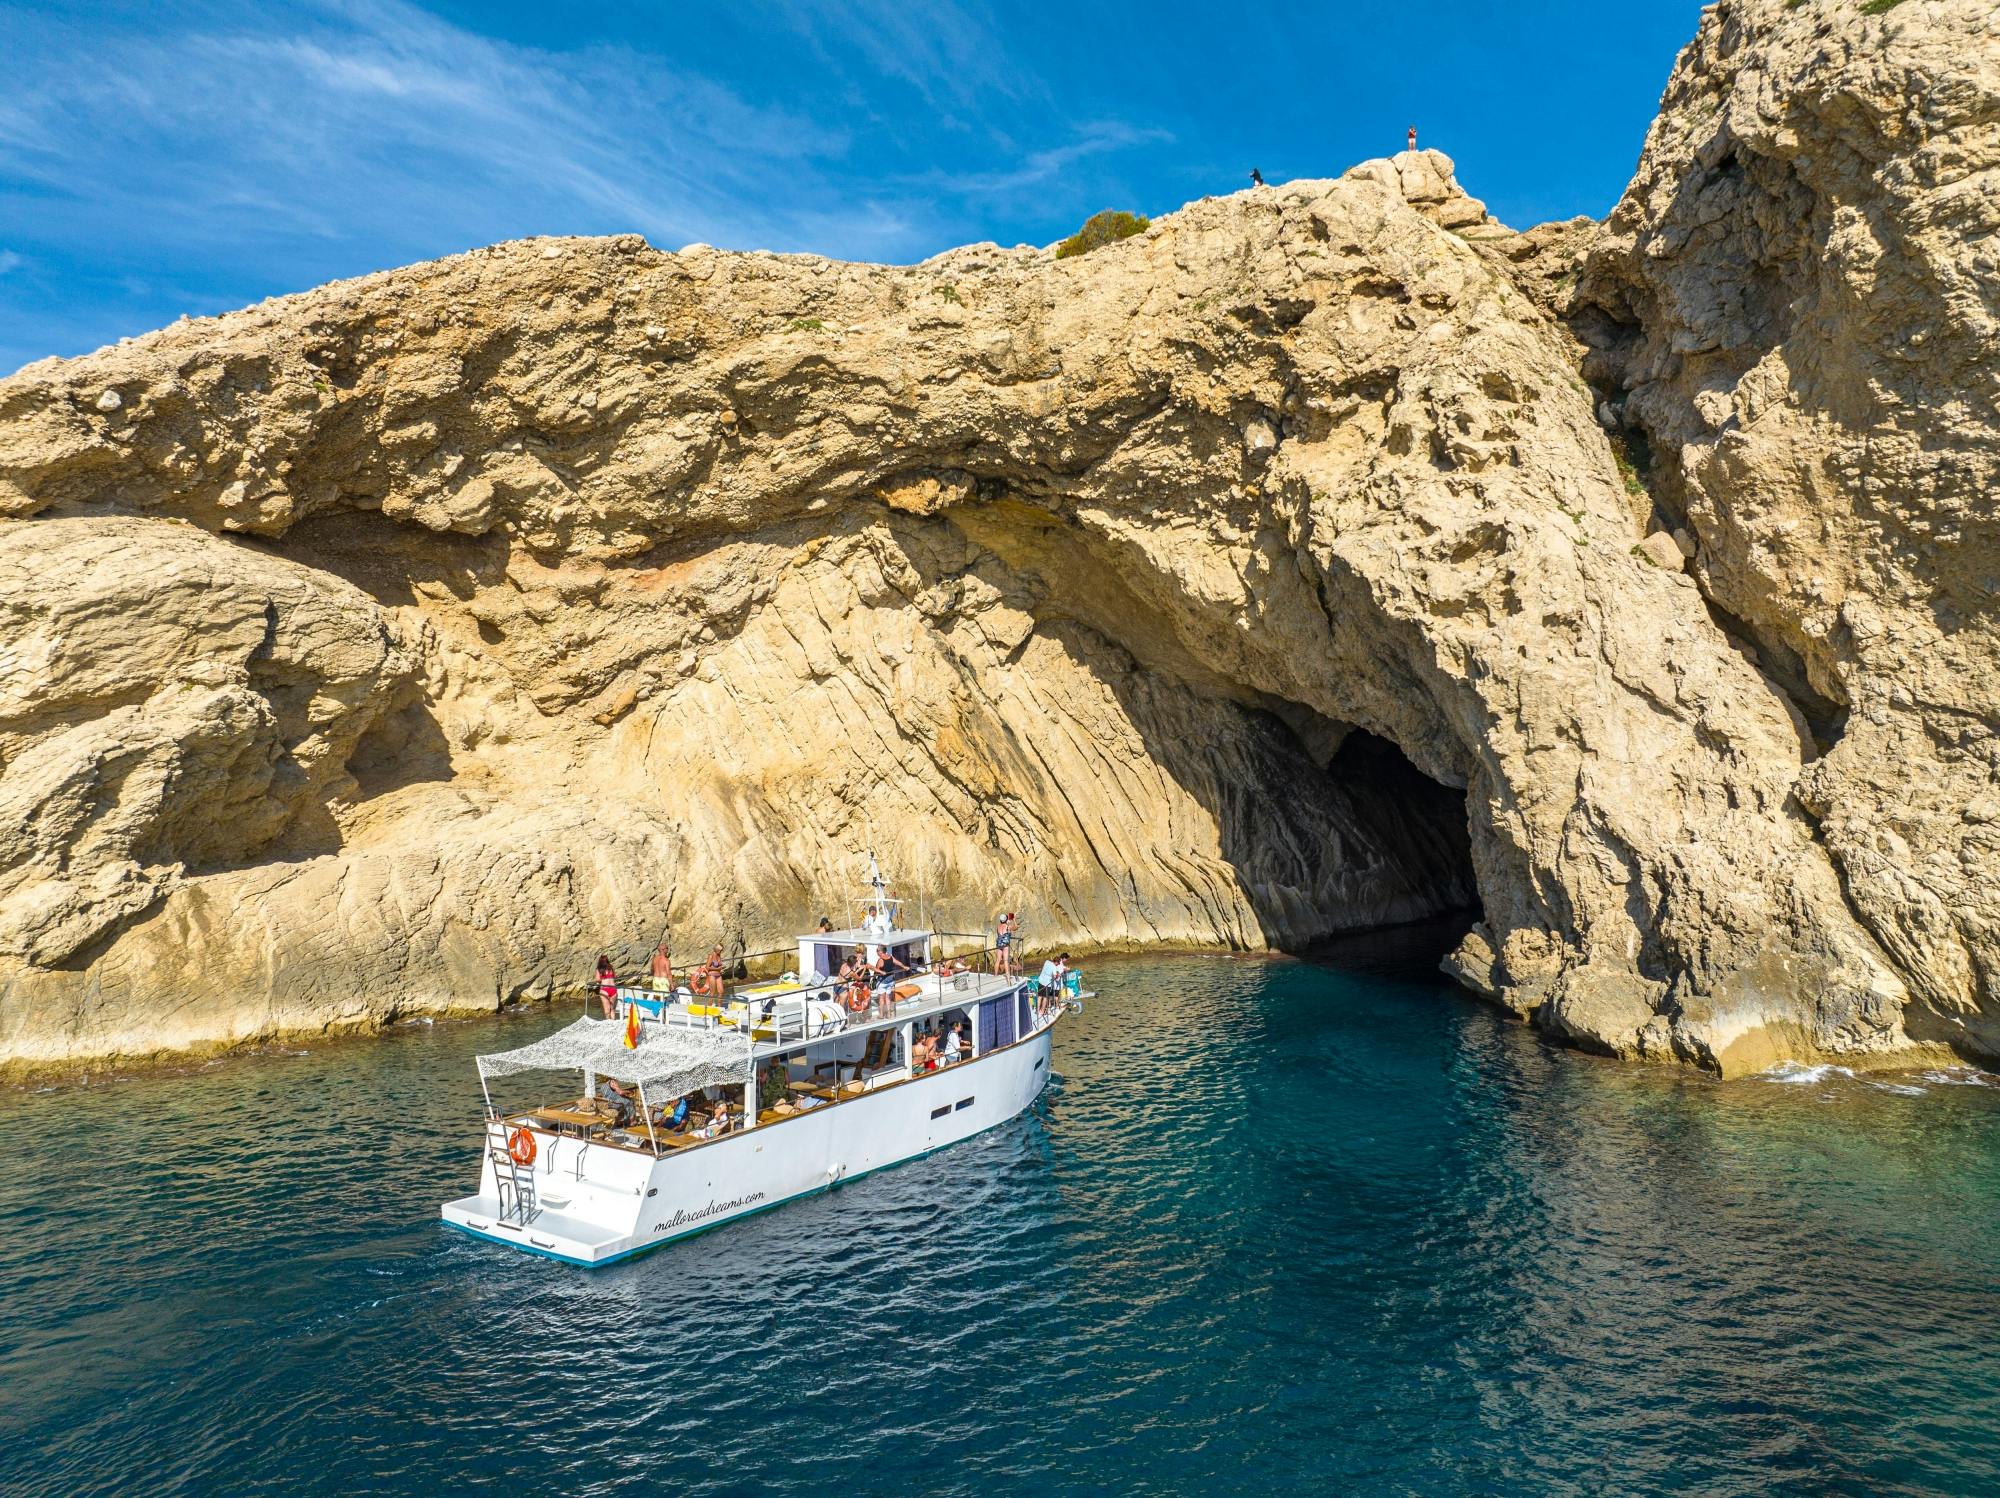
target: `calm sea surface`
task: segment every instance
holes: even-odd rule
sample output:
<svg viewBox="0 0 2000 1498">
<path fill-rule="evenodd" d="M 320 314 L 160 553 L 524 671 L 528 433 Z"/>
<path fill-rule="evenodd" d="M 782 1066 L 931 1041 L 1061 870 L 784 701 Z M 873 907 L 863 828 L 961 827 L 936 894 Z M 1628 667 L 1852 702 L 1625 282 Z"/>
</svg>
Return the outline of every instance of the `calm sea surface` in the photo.
<svg viewBox="0 0 2000 1498">
<path fill-rule="evenodd" d="M 577 1271 L 448 1234 L 435 1207 L 474 1179 L 475 1051 L 522 1043 L 570 1014 L 435 1027 L 71 1091 L 0 1096 L 0 1489 L 10 1493 L 359 1492 L 466 1487 L 540 1493 L 1476 1493 L 1993 1493 L 2000 1485 L 2000 1091 L 1972 1072 L 1874 1082 L 1827 1073 L 1726 1084 L 1636 1070 L 1549 1049 L 1426 974 L 1436 937 L 1418 932 L 1356 942 L 1318 963 L 1167 957 L 1096 964 L 1100 998 L 1059 1033 L 1056 1082 L 1030 1116 L 958 1148 L 602 1272 Z"/>
</svg>

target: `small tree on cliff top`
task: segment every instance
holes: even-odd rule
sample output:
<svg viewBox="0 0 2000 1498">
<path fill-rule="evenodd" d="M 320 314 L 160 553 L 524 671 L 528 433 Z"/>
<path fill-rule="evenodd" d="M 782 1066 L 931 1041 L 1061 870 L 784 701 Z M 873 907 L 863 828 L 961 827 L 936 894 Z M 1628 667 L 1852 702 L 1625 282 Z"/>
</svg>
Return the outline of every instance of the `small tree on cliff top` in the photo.
<svg viewBox="0 0 2000 1498">
<path fill-rule="evenodd" d="M 1055 252 L 1058 259 L 1085 253 L 1111 243 L 1139 234 L 1149 227 L 1149 219 L 1121 210 L 1104 210 L 1090 217 L 1076 234 L 1058 244 Z"/>
</svg>

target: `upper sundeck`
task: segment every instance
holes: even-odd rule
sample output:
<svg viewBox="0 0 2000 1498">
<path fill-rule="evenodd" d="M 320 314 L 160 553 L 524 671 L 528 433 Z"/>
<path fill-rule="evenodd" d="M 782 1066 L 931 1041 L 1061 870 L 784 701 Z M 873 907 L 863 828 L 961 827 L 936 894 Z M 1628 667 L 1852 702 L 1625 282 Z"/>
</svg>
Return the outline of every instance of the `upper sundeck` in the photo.
<svg viewBox="0 0 2000 1498">
<path fill-rule="evenodd" d="M 856 1013 L 842 1005 L 840 985 L 832 982 L 804 983 L 791 976 L 760 982 L 737 982 L 721 1000 L 705 1000 L 682 988 L 671 994 L 621 986 L 616 991 L 618 1005 L 638 1008 L 642 1025 L 734 1032 L 747 1036 L 754 1055 L 762 1057 L 796 1049 L 802 1043 L 839 1034 L 853 1034 L 924 1020 L 998 996 L 1021 984 L 1022 977 L 966 970 L 957 971 L 924 970 L 894 984 L 883 984 L 871 993 L 867 1007 Z"/>
<path fill-rule="evenodd" d="M 860 1014 L 846 1014 L 844 1026 L 801 1035 L 776 1022 L 778 1017 L 774 1012 L 769 1023 L 757 1023 L 752 1031 L 754 1053 L 759 1059 L 798 1050 L 802 1043 L 836 1033 L 852 1035 L 932 1019 L 994 998 L 1021 985 L 1023 978 L 967 971 L 948 975 L 932 972 L 916 975 L 882 997 L 878 1006 Z M 901 999 L 894 998 L 895 991 L 915 987 L 920 992 Z"/>
<path fill-rule="evenodd" d="M 896 926 L 862 926 L 802 934 L 798 939 L 801 945 L 816 943 L 846 947 L 878 945 L 901 946 L 924 941 L 937 933 L 929 930 Z"/>
</svg>

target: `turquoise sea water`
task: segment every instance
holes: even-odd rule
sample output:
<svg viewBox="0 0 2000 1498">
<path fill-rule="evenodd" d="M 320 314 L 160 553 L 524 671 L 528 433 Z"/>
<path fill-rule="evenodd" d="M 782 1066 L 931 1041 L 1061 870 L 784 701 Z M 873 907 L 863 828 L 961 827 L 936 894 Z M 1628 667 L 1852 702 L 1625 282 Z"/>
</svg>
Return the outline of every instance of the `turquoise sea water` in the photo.
<svg viewBox="0 0 2000 1498">
<path fill-rule="evenodd" d="M 1723 1084 L 1553 1051 L 1429 975 L 1434 932 L 1350 942 L 1325 963 L 1166 956 L 1094 964 L 1100 996 L 1057 1040 L 1057 1082 L 1031 1115 L 966 1145 L 603 1272 L 571 1270 L 448 1234 L 434 1214 L 474 1173 L 475 1051 L 523 1041 L 568 1013 L 429 1028 L 64 1092 L 0 1096 L 0 1490 L 42 1493 L 427 1491 L 448 1485 L 552 1493 L 1440 1493 L 1992 1493 L 2000 1480 L 2000 1089 L 1967 1072 L 1873 1082 L 1830 1074 Z"/>
</svg>

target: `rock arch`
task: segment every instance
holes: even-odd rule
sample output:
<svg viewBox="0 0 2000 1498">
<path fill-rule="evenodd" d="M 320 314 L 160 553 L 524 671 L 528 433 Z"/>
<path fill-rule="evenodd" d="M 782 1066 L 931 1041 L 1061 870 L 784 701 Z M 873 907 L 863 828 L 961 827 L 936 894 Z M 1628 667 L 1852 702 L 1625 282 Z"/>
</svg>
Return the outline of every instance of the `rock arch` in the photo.
<svg viewBox="0 0 2000 1498">
<path fill-rule="evenodd" d="M 1784 699 L 1729 645 L 1688 578 L 1650 558 L 1561 334 L 1465 241 L 1404 200 L 1392 172 L 1201 201 L 1087 257 L 978 246 L 904 269 L 646 246 L 636 239 L 528 241 L 340 284 L 0 382 L 0 546 L 12 571 L 10 638 L 45 640 L 53 672 L 143 677 L 153 720 L 208 678 L 256 689 L 253 654 L 214 640 L 167 659 L 144 631 L 77 663 L 67 575 L 36 572 L 48 548 L 141 576 L 169 552 L 252 594 L 330 588 L 393 665 L 350 691 L 339 640 L 312 641 L 296 671 L 303 721 L 347 746 L 316 778 L 292 738 L 273 738 L 271 783 L 285 815 L 199 861 L 173 857 L 157 825 L 183 814 L 127 779 L 107 795 L 140 831 L 92 864 L 55 845 L 0 885 L 0 1053 L 18 1062 L 202 1044 L 550 989 L 617 930 L 641 937 L 666 917 L 762 927 L 811 912 L 842 851 L 871 836 L 976 909 L 1021 896 L 1048 939 L 1279 942 L 1444 901 L 1432 820 L 1397 845 L 1325 768 L 1360 729 L 1462 797 L 1483 921 L 1455 959 L 1464 980 L 1576 1043 L 1736 1067 L 1791 1053 L 1901 1046 L 1902 984 L 1856 922 L 1793 794 L 1805 736 Z M 103 699 L 82 688 L 59 723 L 22 704 L 0 724 L 0 825 L 45 822 L 50 783 L 88 759 Z M 168 736 L 168 776 L 231 775 L 194 735 Z M 88 937 L 59 958 L 40 945 L 53 900 Z"/>
</svg>

